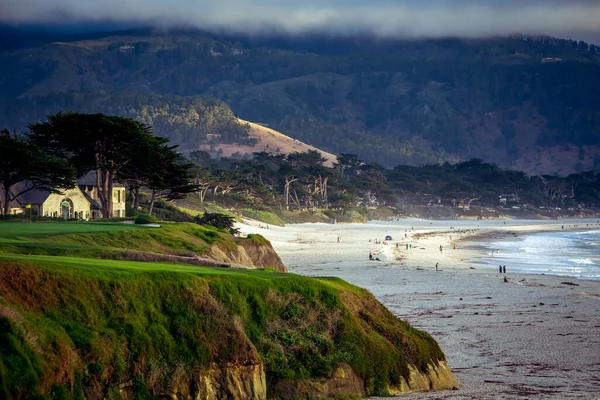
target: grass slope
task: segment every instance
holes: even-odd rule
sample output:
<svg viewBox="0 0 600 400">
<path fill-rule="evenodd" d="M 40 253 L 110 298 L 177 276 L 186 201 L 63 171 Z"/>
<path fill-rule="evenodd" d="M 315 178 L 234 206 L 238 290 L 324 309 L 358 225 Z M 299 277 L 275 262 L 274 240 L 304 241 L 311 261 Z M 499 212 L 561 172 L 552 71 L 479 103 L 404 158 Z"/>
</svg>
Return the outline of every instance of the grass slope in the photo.
<svg viewBox="0 0 600 400">
<path fill-rule="evenodd" d="M 42 255 L 31 256 L 2 254 L 0 261 L 0 398 L 83 398 L 93 394 L 119 399 L 118 385 L 126 381 L 135 396 L 152 397 L 173 386 L 191 371 L 207 366 L 211 362 L 223 363 L 264 362 L 269 382 L 284 378 L 307 378 L 327 376 L 342 362 L 348 363 L 365 379 L 368 393 L 384 393 L 386 385 L 408 375 L 407 362 L 421 366 L 444 358 L 434 339 L 396 318 L 378 303 L 368 292 L 333 278 L 309 278 L 270 271 L 227 270 L 174 264 L 147 263 Z"/>
</svg>

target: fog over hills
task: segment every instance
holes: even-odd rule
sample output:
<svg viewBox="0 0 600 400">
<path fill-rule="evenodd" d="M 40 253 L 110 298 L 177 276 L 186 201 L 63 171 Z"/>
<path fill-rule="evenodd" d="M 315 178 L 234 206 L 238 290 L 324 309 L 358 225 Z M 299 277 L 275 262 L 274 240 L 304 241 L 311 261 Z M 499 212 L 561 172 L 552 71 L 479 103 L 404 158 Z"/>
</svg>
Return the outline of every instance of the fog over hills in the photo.
<svg viewBox="0 0 600 400">
<path fill-rule="evenodd" d="M 206 0 L 147 0 L 142 3 L 134 0 L 106 0 L 101 2 L 90 0 L 4 0 L 0 6 L 0 22 L 18 24 L 73 24 L 108 22 L 115 24 L 142 24 L 165 27 L 189 26 L 203 29 L 245 33 L 263 33 L 272 29 L 293 34 L 313 32 L 344 34 L 371 33 L 380 36 L 401 38 L 416 37 L 486 37 L 511 34 L 517 32 L 563 36 L 567 34 L 597 34 L 599 30 L 597 22 L 600 15 L 600 5 L 595 0 L 456 0 L 432 0 L 425 2 L 417 0 L 309 0 L 301 2 L 286 0 L 231 0 L 227 2 L 217 2 Z"/>
</svg>

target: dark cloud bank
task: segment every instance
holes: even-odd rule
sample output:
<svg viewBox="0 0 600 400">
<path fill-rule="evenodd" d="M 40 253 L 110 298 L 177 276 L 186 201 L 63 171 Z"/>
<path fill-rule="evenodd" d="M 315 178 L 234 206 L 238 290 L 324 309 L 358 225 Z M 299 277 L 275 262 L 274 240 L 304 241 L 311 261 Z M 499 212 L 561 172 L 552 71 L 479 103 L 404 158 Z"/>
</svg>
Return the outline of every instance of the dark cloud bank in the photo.
<svg viewBox="0 0 600 400">
<path fill-rule="evenodd" d="M 271 30 L 290 33 L 327 32 L 338 34 L 369 33 L 386 37 L 443 37 L 448 36 L 481 37 L 519 33 L 544 34 L 556 36 L 577 36 L 583 38 L 600 38 L 600 0 L 370 0 L 118 0 L 0 0 L 0 22 L 12 24 L 54 24 L 108 21 L 116 23 L 134 23 L 165 27 L 183 26 L 240 33 L 260 33 Z"/>
</svg>

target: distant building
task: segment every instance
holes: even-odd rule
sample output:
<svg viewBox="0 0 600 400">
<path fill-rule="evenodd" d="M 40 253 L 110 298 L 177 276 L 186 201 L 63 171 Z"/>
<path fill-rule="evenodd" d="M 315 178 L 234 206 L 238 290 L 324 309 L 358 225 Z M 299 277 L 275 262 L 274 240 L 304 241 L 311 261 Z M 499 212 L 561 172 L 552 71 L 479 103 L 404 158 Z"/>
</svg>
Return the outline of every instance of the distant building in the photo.
<svg viewBox="0 0 600 400">
<path fill-rule="evenodd" d="M 499 196 L 499 200 L 500 204 L 506 205 L 508 203 L 517 203 L 519 202 L 519 198 L 517 194 L 515 193 L 504 193 L 506 194 L 502 194 Z"/>
<path fill-rule="evenodd" d="M 27 192 L 20 196 L 9 205 L 9 214 L 27 214 L 32 213 L 33 215 L 56 218 L 87 220 L 102 219 L 102 215 L 96 180 L 96 172 L 92 171 L 77 180 L 77 186 L 71 189 L 61 189 L 62 194 L 53 194 L 47 191 L 34 189 Z M 111 217 L 125 217 L 125 188 L 122 184 L 115 182 L 113 188 L 113 208 Z M 25 181 L 15 185 L 11 188 L 11 193 L 17 193 L 32 186 L 30 182 Z"/>
</svg>

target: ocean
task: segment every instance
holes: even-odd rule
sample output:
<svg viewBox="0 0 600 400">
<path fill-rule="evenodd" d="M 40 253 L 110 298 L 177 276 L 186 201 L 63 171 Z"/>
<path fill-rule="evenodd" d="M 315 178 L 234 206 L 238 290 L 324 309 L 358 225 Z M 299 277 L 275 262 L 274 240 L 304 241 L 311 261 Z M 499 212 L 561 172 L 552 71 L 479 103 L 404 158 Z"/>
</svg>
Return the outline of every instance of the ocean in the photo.
<svg viewBox="0 0 600 400">
<path fill-rule="evenodd" d="M 484 265 L 497 269 L 499 264 L 506 265 L 508 273 L 512 271 L 534 274 L 542 274 L 566 276 L 587 280 L 600 280 L 600 230 L 590 230 L 586 231 L 565 231 L 523 234 L 513 238 L 507 238 L 500 240 L 493 240 L 485 243 L 485 247 L 489 250 L 489 255 L 481 259 Z M 491 250 L 499 250 L 492 259 Z"/>
</svg>

